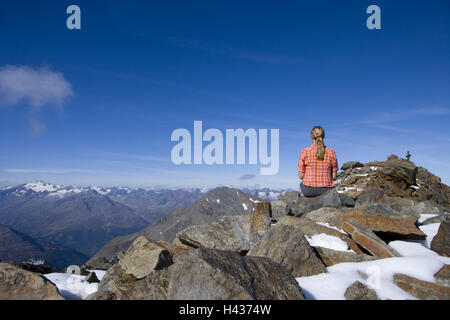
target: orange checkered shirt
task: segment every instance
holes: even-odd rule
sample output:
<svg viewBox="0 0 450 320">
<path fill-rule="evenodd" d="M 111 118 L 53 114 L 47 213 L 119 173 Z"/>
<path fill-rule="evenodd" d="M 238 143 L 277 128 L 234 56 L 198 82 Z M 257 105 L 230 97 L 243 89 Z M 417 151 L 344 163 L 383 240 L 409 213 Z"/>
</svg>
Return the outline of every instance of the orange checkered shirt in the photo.
<svg viewBox="0 0 450 320">
<path fill-rule="evenodd" d="M 334 187 L 335 185 L 332 176 L 332 172 L 337 172 L 338 170 L 337 158 L 334 150 L 330 148 L 326 147 L 325 148 L 324 160 L 316 160 L 316 147 L 314 144 L 302 150 L 299 158 L 297 171 L 304 173 L 303 184 L 310 187 Z"/>
</svg>

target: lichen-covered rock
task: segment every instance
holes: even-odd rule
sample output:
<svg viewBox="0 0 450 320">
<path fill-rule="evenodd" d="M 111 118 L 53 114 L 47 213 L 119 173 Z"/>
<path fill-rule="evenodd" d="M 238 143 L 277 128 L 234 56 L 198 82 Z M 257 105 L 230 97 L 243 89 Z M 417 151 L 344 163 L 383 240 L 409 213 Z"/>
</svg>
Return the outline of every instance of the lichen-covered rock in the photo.
<svg viewBox="0 0 450 320">
<path fill-rule="evenodd" d="M 327 267 L 340 263 L 349 262 L 357 262 L 372 261 L 378 258 L 365 254 L 358 254 L 354 252 L 346 251 L 340 251 L 322 247 L 319 246 L 314 248 L 317 254 L 326 266 Z"/>
<path fill-rule="evenodd" d="M 264 235 L 260 242 L 255 245 L 247 254 L 249 256 L 267 257 L 281 265 L 295 277 L 308 276 L 327 272 L 325 266 L 317 256 L 314 250 L 309 244 L 304 235 L 299 229 L 291 225 L 277 224 L 268 231 Z"/>
<path fill-rule="evenodd" d="M 196 248 L 203 248 L 227 250 L 244 253 L 251 249 L 262 237 L 265 231 L 270 228 L 271 220 L 269 216 L 263 215 L 254 215 L 236 216 L 231 216 L 225 217 L 218 221 L 210 224 L 191 226 L 179 232 L 177 236 L 181 243 Z"/>
<path fill-rule="evenodd" d="M 304 300 L 304 294 L 297 282 L 284 268 L 270 259 L 261 257 L 243 256 L 235 252 L 211 249 L 196 249 L 174 256 L 174 263 L 166 268 L 154 271 L 143 279 L 127 278 L 120 265 L 116 265 L 107 272 L 99 286 L 99 291 L 87 298 L 91 300 L 102 299 L 126 300 L 130 299 L 171 300 L 232 300 L 236 299 L 243 300 Z"/>
<path fill-rule="evenodd" d="M 430 246 L 431 249 L 439 254 L 439 255 L 449 257 L 450 255 L 450 218 L 447 217 L 440 225 L 438 231 L 436 235 L 433 239 Z"/>
<path fill-rule="evenodd" d="M 39 274 L 25 270 L 7 263 L 0 263 L 0 300 L 65 300 L 60 294 L 56 286 L 51 282 Z"/>
<path fill-rule="evenodd" d="M 345 208 L 341 209 L 331 208 L 323 208 L 310 212 L 303 216 L 303 217 L 316 222 L 328 223 L 330 225 L 343 229 L 344 223 L 351 220 L 375 232 L 381 232 L 388 233 L 396 239 L 409 239 L 424 240 L 426 236 L 416 225 L 417 217 L 412 215 L 402 213 L 397 211 L 389 210 L 382 210 L 374 208 L 367 208 L 360 207 L 356 208 Z"/>
<path fill-rule="evenodd" d="M 403 290 L 415 297 L 422 300 L 450 300 L 450 288 L 433 283 L 417 279 L 404 274 L 394 274 L 394 283 Z"/>
<path fill-rule="evenodd" d="M 126 273 L 133 276 L 138 279 L 144 278 L 146 276 L 151 272 L 166 267 L 172 263 L 172 254 L 167 250 L 155 243 L 151 242 L 143 236 L 139 236 L 133 243 L 120 259 L 119 264 Z"/>
<path fill-rule="evenodd" d="M 338 193 L 335 188 L 334 188 L 318 196 L 314 197 L 307 197 L 301 196 L 298 200 L 291 204 L 290 208 L 291 212 L 294 216 L 300 217 L 307 213 L 318 209 L 324 207 L 333 207 L 338 208 L 342 207 L 342 203 Z"/>
<path fill-rule="evenodd" d="M 363 252 L 353 240 L 347 235 L 339 231 L 334 229 L 317 223 L 311 220 L 303 218 L 299 218 L 290 216 L 287 216 L 280 219 L 279 218 L 278 225 L 284 224 L 293 226 L 299 229 L 302 233 L 311 238 L 315 235 L 321 234 L 325 234 L 336 237 L 346 242 L 350 249 L 354 251 L 359 254 Z"/>
<path fill-rule="evenodd" d="M 402 256 L 395 250 L 389 246 L 383 241 L 379 238 L 370 230 L 360 225 L 353 221 L 344 222 L 343 229 L 350 234 L 353 240 L 368 251 L 374 256 L 381 259 L 385 258 L 396 257 Z"/>
</svg>

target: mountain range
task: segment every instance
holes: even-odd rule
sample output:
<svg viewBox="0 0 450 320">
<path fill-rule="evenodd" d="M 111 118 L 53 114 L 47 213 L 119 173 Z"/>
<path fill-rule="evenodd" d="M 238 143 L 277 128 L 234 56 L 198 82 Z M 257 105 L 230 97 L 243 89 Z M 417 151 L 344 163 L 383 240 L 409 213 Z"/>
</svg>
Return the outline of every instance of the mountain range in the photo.
<svg viewBox="0 0 450 320">
<path fill-rule="evenodd" d="M 0 229 L 0 236 L 17 232 L 30 240 L 26 243 L 44 243 L 47 247 L 72 249 L 72 252 L 59 249 L 50 254 L 52 262 L 62 261 L 79 265 L 80 260 L 90 257 L 96 253 L 107 243 L 117 237 L 144 232 L 156 237 L 162 233 L 161 239 L 171 239 L 179 228 L 204 219 L 197 220 L 200 214 L 206 217 L 213 216 L 207 212 L 215 212 L 214 206 L 226 213 L 236 213 L 243 210 L 242 204 L 236 209 L 232 203 L 244 203 L 252 211 L 250 197 L 273 200 L 284 190 L 273 190 L 266 188 L 244 188 L 245 193 L 238 190 L 239 195 L 231 201 L 226 200 L 231 196 L 224 192 L 230 188 L 219 188 L 206 197 L 208 189 L 151 189 L 120 187 L 83 187 L 63 186 L 37 181 L 16 186 L 0 188 L 0 224 L 13 231 L 7 233 L 5 229 Z M 31 259 L 34 251 L 27 248 L 28 244 L 21 251 L 18 243 L 15 250 L 8 254 L 8 259 L 23 260 L 27 255 Z M 196 213 L 192 217 L 187 211 Z M 207 199 L 211 200 L 212 204 L 207 204 Z M 22 251 L 25 254 L 13 254 Z M 215 200 L 222 201 L 221 205 Z M 203 200 L 196 204 L 199 199 Z"/>
<path fill-rule="evenodd" d="M 15 230 L 2 225 L 0 225 L 0 261 L 18 261 L 16 262 L 26 261 L 31 258 L 40 259 L 50 262 L 51 265 L 58 269 L 62 269 L 71 264 L 80 264 L 86 261 L 87 256 L 75 250 L 65 246 L 59 245 L 43 240 L 37 240 Z"/>
</svg>

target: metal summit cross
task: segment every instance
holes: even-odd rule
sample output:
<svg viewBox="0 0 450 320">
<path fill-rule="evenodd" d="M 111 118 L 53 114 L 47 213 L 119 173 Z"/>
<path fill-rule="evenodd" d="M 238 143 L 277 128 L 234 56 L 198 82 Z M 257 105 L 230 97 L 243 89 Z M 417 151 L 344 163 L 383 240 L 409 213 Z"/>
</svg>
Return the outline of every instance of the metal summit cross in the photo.
<svg viewBox="0 0 450 320">
<path fill-rule="evenodd" d="M 411 155 L 409 151 L 407 151 L 406 157 L 407 161 L 411 161 L 410 160 Z"/>
</svg>

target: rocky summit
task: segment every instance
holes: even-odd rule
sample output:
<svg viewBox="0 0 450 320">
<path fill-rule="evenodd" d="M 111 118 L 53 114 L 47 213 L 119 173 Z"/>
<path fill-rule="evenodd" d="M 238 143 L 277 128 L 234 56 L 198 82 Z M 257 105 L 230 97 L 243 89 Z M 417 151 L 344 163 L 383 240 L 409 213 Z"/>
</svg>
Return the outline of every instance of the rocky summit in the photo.
<svg viewBox="0 0 450 320">
<path fill-rule="evenodd" d="M 186 209 L 179 209 L 142 231 L 114 239 L 84 265 L 81 270 L 88 274 L 88 270 L 107 270 L 103 277 L 88 276 L 91 285 L 98 285 L 98 290 L 85 297 L 90 300 L 233 299 L 269 300 L 338 299 L 357 300 L 412 299 L 449 299 L 450 281 L 449 234 L 450 188 L 427 170 L 397 156 L 389 156 L 389 160 L 364 163 L 355 161 L 344 164 L 338 175 L 335 188 L 318 197 L 306 198 L 297 192 L 284 192 L 274 201 L 263 201 L 236 189 L 222 187 L 212 190 Z M 0 295 L 12 290 L 15 279 L 30 279 L 18 286 L 11 297 L 15 299 L 34 297 L 42 299 L 58 299 L 58 292 L 52 283 L 44 281 L 38 274 L 5 264 L 0 271 Z M 41 293 L 27 292 L 30 281 L 36 283 Z"/>
</svg>

